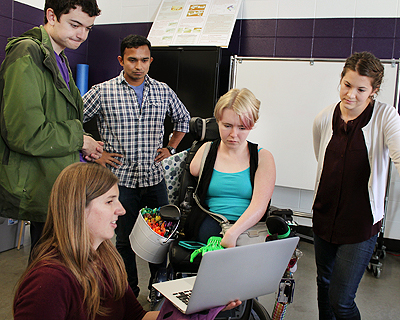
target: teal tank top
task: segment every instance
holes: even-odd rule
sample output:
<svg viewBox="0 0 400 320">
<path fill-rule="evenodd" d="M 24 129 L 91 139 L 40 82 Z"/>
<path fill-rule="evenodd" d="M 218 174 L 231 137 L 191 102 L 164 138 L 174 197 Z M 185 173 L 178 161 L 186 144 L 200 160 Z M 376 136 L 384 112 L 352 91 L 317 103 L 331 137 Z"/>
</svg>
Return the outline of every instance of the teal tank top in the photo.
<svg viewBox="0 0 400 320">
<path fill-rule="evenodd" d="M 218 171 L 214 169 L 205 201 L 211 211 L 225 216 L 228 220 L 237 221 L 249 205 L 252 197 L 252 187 L 250 177 L 250 167 L 243 171 L 234 173 L 226 173 Z"/>
</svg>

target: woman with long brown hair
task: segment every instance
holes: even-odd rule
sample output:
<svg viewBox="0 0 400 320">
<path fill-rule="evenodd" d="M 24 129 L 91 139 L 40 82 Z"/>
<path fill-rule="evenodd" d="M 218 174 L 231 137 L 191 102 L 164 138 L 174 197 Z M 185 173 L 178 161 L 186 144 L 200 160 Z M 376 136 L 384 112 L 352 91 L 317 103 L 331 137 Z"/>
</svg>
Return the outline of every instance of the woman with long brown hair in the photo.
<svg viewBox="0 0 400 320">
<path fill-rule="evenodd" d="M 127 282 L 127 277 L 123 261 L 111 241 L 118 217 L 126 213 L 118 199 L 118 179 L 111 171 L 99 165 L 91 163 L 75 163 L 64 169 L 55 182 L 50 198 L 48 216 L 40 242 L 35 248 L 29 265 L 18 284 L 14 302 L 14 319 L 102 319 L 108 316 L 113 319 L 155 319 L 159 312 L 145 312 L 136 299 Z"/>
</svg>

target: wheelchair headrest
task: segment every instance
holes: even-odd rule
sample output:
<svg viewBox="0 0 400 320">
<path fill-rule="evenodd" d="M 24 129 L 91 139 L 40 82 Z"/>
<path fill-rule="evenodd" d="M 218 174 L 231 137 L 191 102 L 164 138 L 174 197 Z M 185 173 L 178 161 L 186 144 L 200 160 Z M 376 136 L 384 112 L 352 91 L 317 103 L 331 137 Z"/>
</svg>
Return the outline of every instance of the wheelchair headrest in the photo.
<svg viewBox="0 0 400 320">
<path fill-rule="evenodd" d="M 195 141 L 208 141 L 215 140 L 219 138 L 219 134 L 218 125 L 214 117 L 204 119 L 199 117 L 191 117 L 189 125 L 189 130 Z"/>
</svg>

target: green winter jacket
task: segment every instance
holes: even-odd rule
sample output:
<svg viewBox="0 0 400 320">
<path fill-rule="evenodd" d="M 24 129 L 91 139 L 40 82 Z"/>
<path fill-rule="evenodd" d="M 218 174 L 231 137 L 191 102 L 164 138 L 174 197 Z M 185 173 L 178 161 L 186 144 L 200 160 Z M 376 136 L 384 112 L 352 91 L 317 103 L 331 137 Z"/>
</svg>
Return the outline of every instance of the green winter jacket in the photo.
<svg viewBox="0 0 400 320">
<path fill-rule="evenodd" d="M 49 36 L 44 28 L 40 26 L 32 29 L 17 38 L 9 39 L 6 49 L 6 57 L 0 68 L 0 128 L 1 132 L 0 145 L 0 216 L 11 218 L 41 222 L 46 220 L 49 196 L 54 182 L 60 172 L 68 165 L 79 161 L 79 151 L 83 145 L 83 129 L 82 125 L 83 111 L 83 104 L 80 93 L 74 81 L 64 52 L 61 53 L 67 64 L 70 76 L 69 91 L 59 71 Z"/>
</svg>

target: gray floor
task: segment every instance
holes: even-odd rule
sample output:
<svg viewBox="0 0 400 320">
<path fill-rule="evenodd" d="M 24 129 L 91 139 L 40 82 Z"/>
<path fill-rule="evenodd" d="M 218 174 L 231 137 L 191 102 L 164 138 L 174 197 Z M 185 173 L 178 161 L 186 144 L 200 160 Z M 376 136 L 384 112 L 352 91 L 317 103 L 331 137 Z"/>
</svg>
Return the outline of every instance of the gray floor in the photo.
<svg viewBox="0 0 400 320">
<path fill-rule="evenodd" d="M 400 281 L 400 257 L 389 253 L 383 263 L 381 278 L 377 279 L 367 271 L 363 278 L 358 291 L 356 301 L 361 311 L 363 319 L 400 319 L 400 305 L 399 301 Z M 294 302 L 288 306 L 285 319 L 292 320 L 317 319 L 316 288 L 315 280 L 316 274 L 313 252 L 313 245 L 307 242 L 301 241 L 300 246 L 303 256 L 298 263 L 298 269 L 295 273 L 296 286 Z M 26 266 L 29 252 L 29 227 L 26 227 L 24 244 L 20 250 L 14 249 L 0 253 L 0 320 L 12 320 L 12 302 L 15 285 Z M 138 263 L 139 271 L 139 285 L 142 289 L 138 300 L 148 311 L 150 305 L 145 301 L 148 294 L 147 285 L 149 274 L 147 263 L 139 259 Z M 258 298 L 264 306 L 272 314 L 275 298 L 275 294 Z"/>
</svg>

